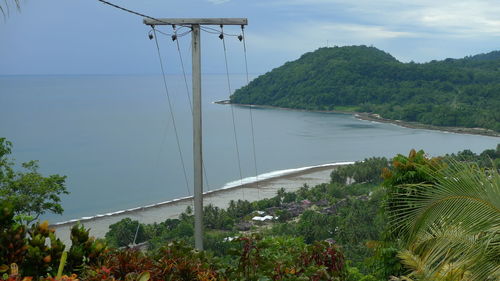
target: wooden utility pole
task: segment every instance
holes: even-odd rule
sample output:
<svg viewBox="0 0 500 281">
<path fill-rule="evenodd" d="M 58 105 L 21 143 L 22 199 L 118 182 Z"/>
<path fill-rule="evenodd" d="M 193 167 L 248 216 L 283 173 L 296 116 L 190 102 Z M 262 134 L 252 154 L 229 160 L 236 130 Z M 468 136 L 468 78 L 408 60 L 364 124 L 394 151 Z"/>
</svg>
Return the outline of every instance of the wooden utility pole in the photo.
<svg viewBox="0 0 500 281">
<path fill-rule="evenodd" d="M 163 18 L 154 20 L 146 18 L 143 20 L 144 24 L 152 26 L 159 25 L 191 26 L 192 32 L 192 82 L 193 104 L 193 148 L 194 170 L 194 202 L 195 224 L 195 247 L 199 250 L 203 250 L 203 174 L 202 133 L 201 93 L 201 48 L 200 25 L 247 25 L 249 21 L 245 18 Z"/>
</svg>

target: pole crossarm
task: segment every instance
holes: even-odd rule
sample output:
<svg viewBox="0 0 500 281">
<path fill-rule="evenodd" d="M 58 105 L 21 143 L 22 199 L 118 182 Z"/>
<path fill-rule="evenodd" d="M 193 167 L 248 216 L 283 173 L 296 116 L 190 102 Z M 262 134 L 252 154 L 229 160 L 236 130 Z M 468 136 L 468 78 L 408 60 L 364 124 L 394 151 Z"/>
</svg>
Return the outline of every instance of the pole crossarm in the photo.
<svg viewBox="0 0 500 281">
<path fill-rule="evenodd" d="M 168 25 L 191 26 L 192 40 L 192 82 L 193 104 L 193 154 L 194 196 L 195 229 L 195 247 L 199 250 L 203 250 L 203 183 L 202 179 L 203 173 L 202 124 L 202 110 L 201 103 L 202 99 L 201 78 L 201 38 L 200 33 L 202 25 L 239 25 L 243 26 L 248 24 L 247 18 L 162 18 L 158 19 L 150 18 L 144 18 L 143 24 L 150 25 L 153 29 L 155 25 Z"/>
<path fill-rule="evenodd" d="M 147 25 L 248 25 L 248 18 L 160 18 L 155 20 L 147 18 L 144 18 L 143 23 Z"/>
</svg>

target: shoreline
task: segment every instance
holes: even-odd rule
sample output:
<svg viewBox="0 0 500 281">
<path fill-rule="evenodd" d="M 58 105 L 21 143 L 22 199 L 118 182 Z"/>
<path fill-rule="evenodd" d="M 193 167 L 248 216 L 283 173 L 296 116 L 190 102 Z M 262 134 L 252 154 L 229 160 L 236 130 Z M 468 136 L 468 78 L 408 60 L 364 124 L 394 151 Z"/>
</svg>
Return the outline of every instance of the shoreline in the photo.
<svg viewBox="0 0 500 281">
<path fill-rule="evenodd" d="M 238 106 L 260 108 L 275 109 L 296 111 L 309 112 L 328 113 L 349 114 L 360 120 L 372 121 L 376 122 L 393 124 L 402 127 L 414 129 L 422 129 L 463 134 L 468 134 L 495 137 L 500 137 L 500 133 L 498 133 L 489 129 L 481 128 L 452 127 L 444 126 L 438 126 L 425 124 L 421 123 L 398 120 L 386 119 L 377 114 L 362 112 L 335 110 L 314 110 L 298 109 L 274 106 L 266 105 L 242 104 L 232 103 L 228 100 L 222 100 L 220 101 L 215 101 L 214 104 L 230 105 L 234 105 Z"/>
<path fill-rule="evenodd" d="M 335 167 L 354 163 L 355 162 L 339 162 L 327 164 L 276 171 L 259 175 L 264 178 L 236 185 L 232 182 L 227 184 L 221 188 L 205 192 L 203 195 L 204 205 L 213 205 L 222 208 L 226 208 L 231 200 L 243 199 L 251 202 L 275 196 L 277 191 L 282 187 L 287 191 L 293 191 L 297 190 L 305 184 L 312 186 L 323 183 L 329 182 L 331 172 Z M 111 225 L 125 218 L 129 218 L 140 221 L 142 223 L 159 223 L 171 218 L 177 218 L 188 206 L 192 206 L 193 196 L 188 196 L 167 201 L 105 214 L 100 214 L 90 217 L 84 217 L 56 223 L 50 225 L 50 227 L 56 230 L 57 237 L 66 245 L 70 245 L 70 231 L 72 226 L 78 223 L 84 224 L 85 228 L 90 228 L 90 235 L 99 238 L 103 238 Z M 282 173 L 272 176 L 272 174 L 281 171 Z"/>
</svg>

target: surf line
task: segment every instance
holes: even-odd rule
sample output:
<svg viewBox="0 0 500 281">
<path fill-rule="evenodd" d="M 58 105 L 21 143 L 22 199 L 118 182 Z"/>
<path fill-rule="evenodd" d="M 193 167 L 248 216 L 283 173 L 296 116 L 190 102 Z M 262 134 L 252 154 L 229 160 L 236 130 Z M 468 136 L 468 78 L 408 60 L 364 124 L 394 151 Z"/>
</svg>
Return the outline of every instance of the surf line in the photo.
<svg viewBox="0 0 500 281">
<path fill-rule="evenodd" d="M 326 168 L 354 164 L 355 162 L 350 161 L 346 162 L 337 162 L 318 165 L 287 169 L 273 171 L 261 174 L 257 176 L 248 177 L 241 180 L 237 180 L 226 183 L 223 187 L 205 192 L 204 195 L 240 188 L 240 187 L 258 182 L 275 179 L 286 176 L 292 175 L 297 173 L 306 172 L 309 170 L 314 170 L 320 168 Z M 166 205 L 173 204 L 188 200 L 192 200 L 193 196 L 187 196 L 166 201 L 132 208 L 103 214 L 99 214 L 92 216 L 82 217 L 78 219 L 73 219 L 66 221 L 54 223 L 50 226 L 59 226 L 81 222 L 90 221 L 106 217 L 110 217 L 140 211 L 145 211 L 151 208 L 160 207 Z"/>
</svg>

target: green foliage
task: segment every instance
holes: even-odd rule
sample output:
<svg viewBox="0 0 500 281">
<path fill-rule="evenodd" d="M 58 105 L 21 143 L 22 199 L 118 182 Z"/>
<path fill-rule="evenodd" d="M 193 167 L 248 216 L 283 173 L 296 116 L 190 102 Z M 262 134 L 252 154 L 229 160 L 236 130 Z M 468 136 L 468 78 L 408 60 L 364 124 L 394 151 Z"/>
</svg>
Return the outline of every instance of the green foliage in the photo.
<svg viewBox="0 0 500 281">
<path fill-rule="evenodd" d="M 2 200 L 0 203 L 0 266 L 7 267 L 12 263 L 21 264 L 24 260 L 27 249 L 26 241 L 25 237 L 26 233 L 26 227 L 15 222 L 13 218 L 14 216 L 13 207 L 11 203 Z"/>
<path fill-rule="evenodd" d="M 428 169 L 437 170 L 443 165 L 442 158 L 428 158 L 423 150 L 418 151 L 418 152 L 412 149 L 407 157 L 400 154 L 393 158 L 391 169 L 383 169 L 384 184 L 391 192 L 399 189 L 401 185 L 412 184 L 429 183 L 433 182 L 433 178 L 425 171 Z"/>
<path fill-rule="evenodd" d="M 336 227 L 337 220 L 335 216 L 326 215 L 310 210 L 306 210 L 301 216 L 299 221 L 297 225 L 297 233 L 304 239 L 306 243 L 312 243 L 319 240 L 324 240 L 328 238 L 332 238 L 334 232 Z"/>
<path fill-rule="evenodd" d="M 225 273 L 229 280 L 335 280 L 344 276 L 344 258 L 342 254 L 336 247 L 325 242 L 317 242 L 311 245 L 305 244 L 302 239 L 298 238 L 284 237 L 271 237 L 262 239 L 260 235 L 254 235 L 250 237 L 242 237 L 236 240 L 232 243 L 240 243 L 240 250 L 236 250 L 231 253 L 237 259 L 237 263 L 229 266 Z"/>
<path fill-rule="evenodd" d="M 60 260 L 56 277 L 56 279 L 61 279 L 67 259 L 67 253 L 68 252 L 64 251 L 61 256 Z"/>
<path fill-rule="evenodd" d="M 149 239 L 149 238 L 146 234 L 144 225 L 141 224 L 137 221 L 133 221 L 129 218 L 126 218 L 118 222 L 109 226 L 110 231 L 106 232 L 105 238 L 109 245 L 115 247 L 122 247 L 127 246 L 135 242 L 137 244 L 145 241 Z"/>
<path fill-rule="evenodd" d="M 338 219 L 338 223 L 335 232 L 334 238 L 344 249 L 347 257 L 357 265 L 373 254 L 365 245 L 369 241 L 382 239 L 381 234 L 386 226 L 385 216 L 379 211 L 384 194 L 382 191 L 375 191 L 369 200 L 365 201 L 352 198 L 348 199 L 345 207 L 340 209 L 337 215 Z"/>
<path fill-rule="evenodd" d="M 358 268 L 354 267 L 348 267 L 350 266 L 346 267 L 347 271 L 346 281 L 385 281 L 385 279 L 378 279 L 374 277 L 374 276 L 370 274 L 366 275 L 360 272 Z"/>
<path fill-rule="evenodd" d="M 399 256 L 404 264 L 412 271 L 408 276 L 417 280 L 498 280 L 500 276 L 500 269 L 498 261 L 499 246 L 500 208 L 500 177 L 497 169 L 479 169 L 477 165 L 464 162 L 457 162 L 452 160 L 437 170 L 434 166 L 421 164 L 416 166 L 428 181 L 417 183 L 411 181 L 407 184 L 401 183 L 388 194 L 388 207 L 387 211 L 390 221 L 390 225 L 396 235 L 404 243 L 405 249 L 399 252 Z"/>
<path fill-rule="evenodd" d="M 66 176 L 52 175 L 45 177 L 38 172 L 38 163 L 34 160 L 22 164 L 22 168 L 26 171 L 14 171 L 14 163 L 7 157 L 11 152 L 12 144 L 4 138 L 0 138 L 0 197 L 12 203 L 15 215 L 24 215 L 17 217 L 28 224 L 33 221 L 46 212 L 50 212 L 62 215 L 63 209 L 60 203 L 60 195 L 64 194 L 68 194 L 65 184 Z"/>
<path fill-rule="evenodd" d="M 302 237 L 306 243 L 311 243 L 328 239 L 333 239 L 337 245 L 341 246 L 347 258 L 352 261 L 358 266 L 362 266 L 363 261 L 372 255 L 372 251 L 365 246 L 368 241 L 382 239 L 381 234 L 385 228 L 385 219 L 383 215 L 379 210 L 385 195 L 384 191 L 380 189 L 374 189 L 373 184 L 370 189 L 363 190 L 365 195 L 351 195 L 359 193 L 355 190 L 345 187 L 341 187 L 345 192 L 343 197 L 334 197 L 338 200 L 331 198 L 335 203 L 329 206 L 333 213 L 322 213 L 317 210 L 311 209 L 304 211 L 297 221 L 274 224 L 272 228 L 267 231 L 262 232 L 267 235 L 282 235 L 298 237 Z M 331 184 L 329 185 L 319 185 L 310 189 L 302 195 L 310 198 L 309 193 L 314 194 L 317 189 L 322 190 L 326 187 L 334 186 L 333 191 L 329 189 L 323 193 L 323 197 L 335 196 L 338 185 Z M 368 190 L 371 190 L 371 196 L 367 196 Z"/>
<path fill-rule="evenodd" d="M 400 62 L 390 55 L 373 47 L 361 46 L 322 48 L 303 55 L 296 61 L 289 62 L 259 77 L 246 86 L 236 91 L 231 97 L 232 103 L 264 105 L 311 110 L 353 110 L 376 113 L 387 119 L 411 121 L 440 126 L 480 127 L 500 131 L 500 114 L 497 109 L 500 108 L 500 51 L 459 59 L 449 59 L 421 64 Z"/>
<path fill-rule="evenodd" d="M 167 219 L 166 221 L 159 224 L 154 224 L 151 226 L 145 226 L 146 231 L 151 238 L 148 242 L 151 249 L 157 249 L 172 241 L 177 240 L 182 241 L 194 246 L 194 241 L 193 237 L 194 233 L 194 217 L 191 215 L 181 215 L 179 219 Z"/>
<path fill-rule="evenodd" d="M 446 155 L 444 159 L 450 159 L 456 161 L 463 161 L 476 163 L 479 167 L 486 168 L 494 168 L 492 167 L 500 168 L 500 145 L 499 143 L 495 149 L 489 149 L 485 150 L 479 154 L 475 154 L 475 153 L 469 150 L 460 151 L 456 154 Z"/>
<path fill-rule="evenodd" d="M 387 159 L 383 157 L 373 157 L 364 160 L 355 162 L 353 165 L 348 165 L 337 167 L 331 174 L 331 181 L 335 183 L 344 184 L 350 179 L 354 180 L 355 182 L 362 183 L 378 183 L 382 181 L 381 173 L 384 168 L 388 168 L 389 163 Z"/>
<path fill-rule="evenodd" d="M 54 230 L 50 229 L 47 222 L 32 224 L 29 228 L 25 225 L 20 224 L 14 221 L 14 209 L 12 204 L 0 200 L 0 267 L 5 268 L 14 263 L 18 265 L 20 270 L 19 274 L 31 276 L 37 278 L 49 275 L 54 276 L 56 275 L 65 246 L 55 235 Z M 88 231 L 79 225 L 75 225 L 72 229 L 71 234 L 72 245 L 69 251 L 67 266 L 65 268 L 66 272 L 74 272 L 81 269 L 83 265 L 96 263 L 101 255 L 106 249 L 105 245 L 100 241 L 96 241 L 88 236 Z"/>
<path fill-rule="evenodd" d="M 234 227 L 234 218 L 230 214 L 230 210 L 227 211 L 218 207 L 216 207 L 210 204 L 204 207 L 203 218 L 205 228 L 211 229 L 230 230 Z"/>
<path fill-rule="evenodd" d="M 90 229 L 85 229 L 84 226 L 77 223 L 71 229 L 71 237 L 72 244 L 68 252 L 68 256 L 66 269 L 70 272 L 80 271 L 84 265 L 90 265 L 98 263 L 101 255 L 107 251 L 105 243 L 101 241 L 89 236 Z"/>
<path fill-rule="evenodd" d="M 201 252 L 195 250 L 190 246 L 182 242 L 177 242 L 173 241 L 164 247 L 154 256 L 154 260 L 158 261 L 160 269 L 162 267 L 162 278 L 159 280 L 216 280 L 218 275 L 217 270 L 218 265 L 211 255 L 206 252 L 201 251 Z"/>
<path fill-rule="evenodd" d="M 103 256 L 103 265 L 94 265 L 87 267 L 82 273 L 82 279 L 87 280 L 137 280 L 128 278 L 136 277 L 142 272 L 149 272 L 151 280 L 293 280 L 344 280 L 344 259 L 342 254 L 336 247 L 323 242 L 307 245 L 299 238 L 282 237 L 262 239 L 259 235 L 250 237 L 242 237 L 228 244 L 234 247 L 228 259 L 224 260 L 214 257 L 206 252 L 199 252 L 184 242 L 176 241 L 170 243 L 155 252 L 147 253 L 131 250 L 111 251 Z"/>
<path fill-rule="evenodd" d="M 383 174 L 384 180 L 383 184 L 387 189 L 387 199 L 385 202 L 385 209 L 386 213 L 391 215 L 404 214 L 404 210 L 408 207 L 405 200 L 402 201 L 394 200 L 402 194 L 406 194 L 417 195 L 429 185 L 434 183 L 434 178 L 427 172 L 430 170 L 436 171 L 442 168 L 444 164 L 441 158 L 428 158 L 423 150 L 416 152 L 413 148 L 407 157 L 400 154 L 393 158 L 391 169 L 384 169 Z M 390 234 L 391 239 L 398 237 L 401 230 L 399 227 L 391 227 Z"/>
<path fill-rule="evenodd" d="M 206 206 L 205 234 L 204 241 L 207 252 L 216 255 L 209 260 L 219 278 L 231 280 L 276 280 L 272 278 L 286 280 L 300 280 L 316 276 L 318 266 L 307 267 L 310 271 L 302 276 L 296 275 L 298 268 L 289 266 L 298 262 L 294 257 L 319 241 L 333 241 L 342 250 L 349 265 L 339 280 L 387 280 L 391 275 L 400 276 L 408 273 L 399 256 L 405 248 L 399 241 L 399 231 L 392 232 L 394 225 L 387 226 L 387 213 L 381 212 L 383 205 L 389 210 L 399 211 L 403 200 L 387 203 L 387 199 L 399 192 L 410 195 L 420 189 L 408 190 L 405 186 L 431 185 L 436 183 L 436 177 L 432 176 L 428 171 L 439 172 L 446 168 L 452 158 L 428 158 L 423 151 L 417 152 L 413 150 L 407 156 L 397 155 L 389 165 L 385 158 L 372 158 L 338 170 L 338 174 L 347 177 L 357 177 L 356 182 L 347 185 L 344 179 L 311 187 L 305 185 L 296 192 L 287 192 L 281 188 L 275 197 L 254 202 L 242 201 L 232 201 L 226 210 L 212 206 Z M 153 250 L 177 241 L 193 246 L 193 216 L 189 209 L 177 219 L 169 219 L 160 224 L 144 225 L 145 234 L 153 238 L 149 241 Z M 278 221 L 268 225 L 253 226 L 250 233 L 260 233 L 252 238 L 235 230 L 235 225 L 240 222 L 249 221 L 255 210 L 261 210 L 280 217 Z M 496 154 L 489 150 L 478 155 L 466 151 L 458 153 L 470 162 L 493 158 Z M 293 208 L 302 208 L 299 216 L 293 214 Z M 228 237 L 240 237 L 234 242 L 226 242 Z M 379 185 L 381 181 L 380 173 L 384 176 L 383 186 Z M 267 237 L 261 240 L 260 235 Z"/>
<path fill-rule="evenodd" d="M 137 241 L 143 241 L 148 240 L 150 249 L 158 249 L 171 242 L 177 240 L 181 240 L 191 245 L 194 245 L 193 235 L 194 231 L 194 216 L 185 212 L 179 216 L 179 219 L 168 219 L 162 223 L 146 225 L 141 224 L 139 229 L 143 229 L 143 237 Z M 231 216 L 228 211 L 208 204 L 204 209 L 205 241 L 205 248 L 210 250 L 219 255 L 223 255 L 228 248 L 226 244 L 222 243 L 223 239 L 233 234 L 234 221 L 239 218 Z M 106 234 L 106 239 L 110 245 L 115 247 L 119 246 L 114 242 L 121 232 L 126 233 L 125 237 L 133 237 L 137 228 L 137 224 L 129 219 L 124 219 L 114 225 L 110 226 L 110 230 Z M 233 214 L 241 214 L 246 213 L 236 207 L 236 203 L 232 210 Z M 250 205 L 247 201 L 240 201 L 239 206 L 246 208 Z M 128 241 L 131 239 L 127 238 L 123 241 Z M 126 229 L 122 228 L 128 226 Z"/>
<path fill-rule="evenodd" d="M 65 248 L 65 245 L 55 236 L 54 231 L 48 228 L 48 222 L 46 222 L 33 224 L 28 231 L 27 250 L 24 261 L 21 266 L 25 275 L 39 277 L 47 274 L 56 275 L 60 259 Z M 51 242 L 47 245 L 47 238 Z"/>
<path fill-rule="evenodd" d="M 372 274 L 373 275 L 381 279 L 386 280 L 390 276 L 399 276 L 407 272 L 402 265 L 400 260 L 397 255 L 403 248 L 394 241 L 376 241 L 372 240 L 367 242 L 367 247 L 373 250 L 373 255 L 366 260 L 366 264 Z"/>
<path fill-rule="evenodd" d="M 152 280 L 160 280 L 156 276 L 161 274 L 158 269 L 154 267 L 154 263 L 152 259 L 149 258 L 139 251 L 126 249 L 128 250 L 114 251 L 106 253 L 103 257 L 103 266 L 92 265 L 85 268 L 81 275 L 84 280 L 128 280 L 136 280 L 141 273 L 147 270 L 153 278 Z"/>
<path fill-rule="evenodd" d="M 205 230 L 203 244 L 204 242 L 204 248 L 206 251 L 211 253 L 218 257 L 223 257 L 227 256 L 231 249 L 235 247 L 230 243 L 229 243 L 228 239 L 240 236 L 240 234 L 236 231 L 217 231 L 210 230 L 206 231 Z"/>
<path fill-rule="evenodd" d="M 229 216 L 236 218 L 242 218 L 247 215 L 251 213 L 255 210 L 254 205 L 248 201 L 239 199 L 238 201 L 231 200 L 227 209 Z M 270 201 L 270 205 L 274 206 L 273 201 L 274 200 L 267 200 L 265 201 Z"/>
</svg>

